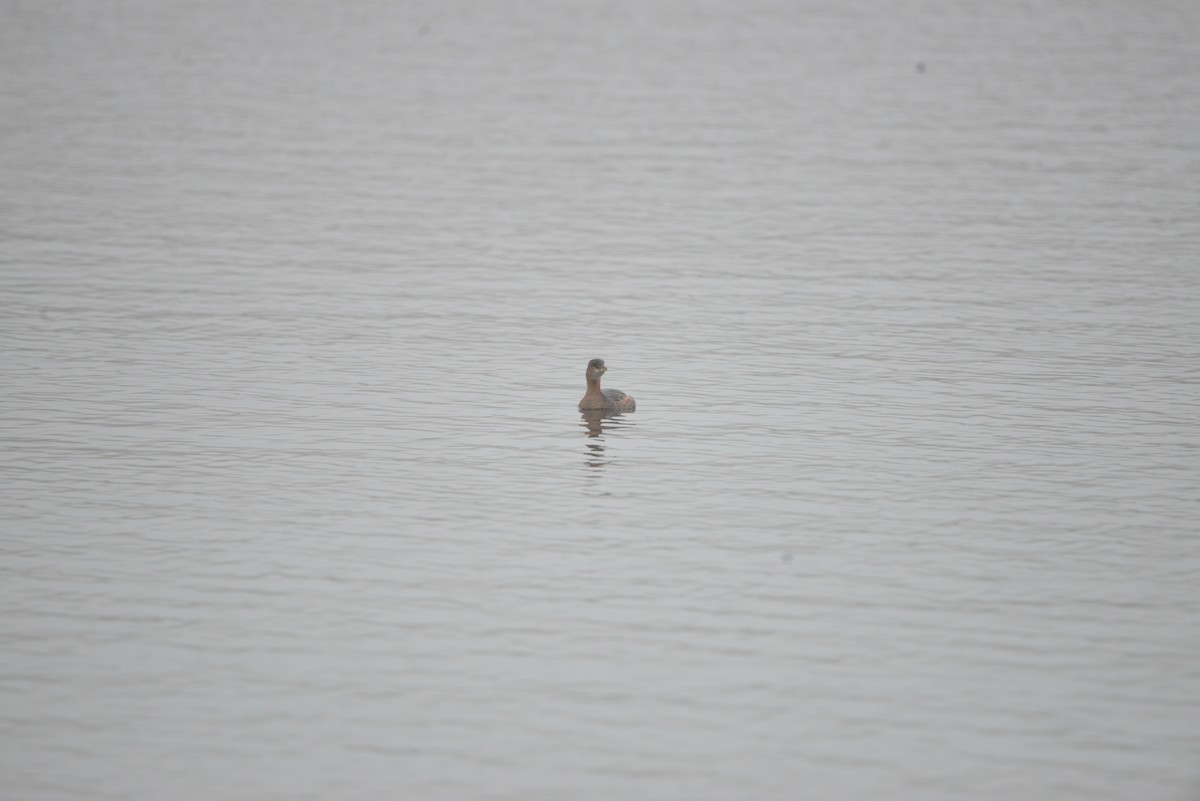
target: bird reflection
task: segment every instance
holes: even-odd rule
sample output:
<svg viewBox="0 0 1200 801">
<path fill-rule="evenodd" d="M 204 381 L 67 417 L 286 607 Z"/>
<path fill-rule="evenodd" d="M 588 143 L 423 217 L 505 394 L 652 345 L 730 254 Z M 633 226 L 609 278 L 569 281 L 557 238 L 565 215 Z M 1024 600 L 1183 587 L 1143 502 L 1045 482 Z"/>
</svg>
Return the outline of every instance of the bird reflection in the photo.
<svg viewBox="0 0 1200 801">
<path fill-rule="evenodd" d="M 587 442 L 586 441 L 585 463 L 589 468 L 598 471 L 606 466 L 613 460 L 606 454 L 605 435 L 614 433 L 621 428 L 632 426 L 632 422 L 618 412 L 598 410 L 586 410 L 581 412 L 581 421 L 580 426 L 586 430 Z M 599 475 L 599 471 L 592 474 Z"/>
</svg>

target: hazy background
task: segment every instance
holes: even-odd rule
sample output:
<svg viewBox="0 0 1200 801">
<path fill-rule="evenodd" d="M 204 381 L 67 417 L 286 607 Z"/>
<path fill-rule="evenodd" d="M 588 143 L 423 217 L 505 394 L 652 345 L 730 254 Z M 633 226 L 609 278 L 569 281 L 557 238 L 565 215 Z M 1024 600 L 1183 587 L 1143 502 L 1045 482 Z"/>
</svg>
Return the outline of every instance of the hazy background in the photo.
<svg viewBox="0 0 1200 801">
<path fill-rule="evenodd" d="M 0 798 L 27 801 L 213 799 L 1171 799 L 1200 798 L 1200 266 L 1200 6 L 1193 2 L 391 2 L 40 2 L 0 5 Z M 607 384 L 636 396 L 638 412 L 589 427 L 576 410 L 588 358 L 608 360 Z"/>
</svg>

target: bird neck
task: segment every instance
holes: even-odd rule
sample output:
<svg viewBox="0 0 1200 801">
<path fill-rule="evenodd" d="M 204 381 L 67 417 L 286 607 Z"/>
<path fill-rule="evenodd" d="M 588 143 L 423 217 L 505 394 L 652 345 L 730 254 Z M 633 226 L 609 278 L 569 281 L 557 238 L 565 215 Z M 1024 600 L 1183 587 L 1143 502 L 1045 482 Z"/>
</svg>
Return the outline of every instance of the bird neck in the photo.
<svg viewBox="0 0 1200 801">
<path fill-rule="evenodd" d="M 600 384 L 600 376 L 587 377 L 587 390 L 585 394 L 585 400 L 602 400 L 603 396 Z"/>
</svg>

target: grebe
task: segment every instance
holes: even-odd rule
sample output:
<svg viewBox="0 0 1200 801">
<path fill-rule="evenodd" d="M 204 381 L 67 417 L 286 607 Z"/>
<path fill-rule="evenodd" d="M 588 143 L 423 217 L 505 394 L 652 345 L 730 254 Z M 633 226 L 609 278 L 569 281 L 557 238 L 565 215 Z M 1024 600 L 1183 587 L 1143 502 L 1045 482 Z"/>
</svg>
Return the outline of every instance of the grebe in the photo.
<svg viewBox="0 0 1200 801">
<path fill-rule="evenodd" d="M 595 358 L 589 362 L 586 371 L 587 390 L 579 405 L 580 410 L 599 410 L 609 412 L 633 412 L 636 406 L 634 398 L 621 391 L 612 389 L 602 390 L 600 386 L 600 378 L 607 371 L 603 359 Z"/>
</svg>

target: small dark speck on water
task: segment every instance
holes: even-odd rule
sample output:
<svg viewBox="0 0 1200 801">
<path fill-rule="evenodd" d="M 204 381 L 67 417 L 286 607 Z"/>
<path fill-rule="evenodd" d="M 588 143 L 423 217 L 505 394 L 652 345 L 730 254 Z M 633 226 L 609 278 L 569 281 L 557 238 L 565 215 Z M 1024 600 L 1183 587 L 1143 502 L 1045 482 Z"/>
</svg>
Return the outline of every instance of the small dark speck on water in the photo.
<svg viewBox="0 0 1200 801">
<path fill-rule="evenodd" d="M 916 62 L 916 71 L 922 74 L 926 72 L 926 66 L 924 62 Z"/>
<path fill-rule="evenodd" d="M 790 564 L 793 560 L 793 556 L 791 552 L 785 551 L 780 555 L 781 561 L 785 564 Z"/>
<path fill-rule="evenodd" d="M 421 25 L 418 30 L 419 36 L 426 36 L 430 33 L 430 29 L 428 25 Z"/>
</svg>

